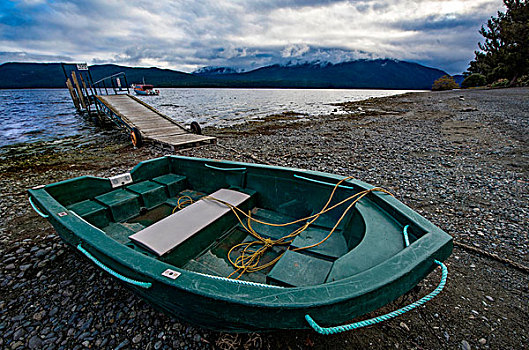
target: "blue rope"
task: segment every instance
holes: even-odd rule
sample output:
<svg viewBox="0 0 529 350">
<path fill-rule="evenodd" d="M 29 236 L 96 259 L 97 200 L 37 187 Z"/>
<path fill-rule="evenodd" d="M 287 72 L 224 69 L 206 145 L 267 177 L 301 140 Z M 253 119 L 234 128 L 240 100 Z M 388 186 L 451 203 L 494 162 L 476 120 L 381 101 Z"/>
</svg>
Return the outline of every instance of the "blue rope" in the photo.
<svg viewBox="0 0 529 350">
<path fill-rule="evenodd" d="M 29 200 L 30 204 L 35 211 L 36 212 L 42 217 L 44 218 L 48 218 L 49 216 L 49 215 L 42 213 L 36 206 L 33 202 L 31 197 L 29 197 Z"/>
<path fill-rule="evenodd" d="M 410 243 L 409 240 L 409 236 L 407 231 L 409 227 L 409 225 L 406 225 L 403 230 L 403 233 L 405 242 L 405 246 L 408 247 Z"/>
<path fill-rule="evenodd" d="M 442 291 L 446 283 L 448 271 L 445 265 L 441 262 L 437 260 L 433 261 L 440 266 L 442 270 L 441 280 L 438 286 L 432 292 L 413 303 L 402 308 L 386 314 L 366 320 L 350 324 L 332 327 L 321 327 L 307 314 L 305 318 L 311 327 L 318 333 L 325 335 L 335 334 L 376 324 L 393 318 L 399 316 L 424 304 L 432 299 Z"/>
<path fill-rule="evenodd" d="M 151 287 L 153 283 L 147 282 L 143 282 L 134 280 L 124 276 L 116 272 L 105 265 L 98 260 L 81 246 L 81 244 L 80 244 L 76 247 L 80 251 L 98 266 L 113 276 L 123 281 L 146 289 Z"/>
<path fill-rule="evenodd" d="M 249 285 L 262 287 L 273 288 L 277 288 L 281 289 L 285 287 L 270 285 L 254 282 L 249 281 L 232 279 L 224 277 L 211 275 L 203 273 L 198 272 L 194 272 L 200 275 L 219 280 L 226 281 L 238 284 Z"/>
</svg>

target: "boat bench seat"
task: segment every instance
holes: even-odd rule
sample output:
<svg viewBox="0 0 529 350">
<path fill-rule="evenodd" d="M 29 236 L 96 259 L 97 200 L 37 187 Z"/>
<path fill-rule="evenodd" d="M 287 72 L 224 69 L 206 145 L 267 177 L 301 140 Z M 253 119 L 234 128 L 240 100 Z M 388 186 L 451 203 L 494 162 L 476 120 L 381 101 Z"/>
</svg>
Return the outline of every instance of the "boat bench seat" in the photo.
<svg viewBox="0 0 529 350">
<path fill-rule="evenodd" d="M 358 245 L 335 261 L 327 279 L 327 283 L 338 280 L 360 273 L 373 267 L 385 261 L 391 257 L 402 251 L 405 247 L 403 235 L 403 227 L 386 213 L 380 210 L 379 207 L 370 201 L 361 200 L 355 205 L 365 224 L 365 233 L 363 238 Z"/>
<path fill-rule="evenodd" d="M 95 200 L 101 204 L 109 208 L 112 217 L 115 222 L 122 222 L 138 215 L 140 208 L 140 195 L 120 188 L 104 194 L 95 197 Z"/>
<path fill-rule="evenodd" d="M 204 198 L 128 237 L 133 242 L 158 256 L 161 256 L 171 251 L 184 242 L 232 210 L 228 206 L 212 199 Z M 248 194 L 229 189 L 220 189 L 209 196 L 226 202 L 237 207 L 252 197 Z"/>
<path fill-rule="evenodd" d="M 305 250 L 305 252 L 313 254 L 321 258 L 332 261 L 337 259 L 348 252 L 347 244 L 342 232 L 337 229 L 326 241 L 314 247 Z M 299 248 L 308 246 L 319 243 L 327 237 L 331 229 L 322 228 L 315 225 L 309 227 L 298 235 L 293 241 L 291 245 L 292 248 Z"/>
<path fill-rule="evenodd" d="M 177 196 L 180 191 L 184 190 L 186 182 L 186 177 L 184 176 L 170 173 L 157 177 L 153 178 L 152 181 L 165 186 L 168 193 L 168 197 L 172 197 Z"/>
<path fill-rule="evenodd" d="M 176 195 L 184 188 L 186 181 L 186 177 L 174 174 L 166 174 L 150 180 L 143 181 L 96 196 L 93 200 L 89 200 L 78 203 L 71 206 L 74 211 L 84 218 L 103 221 L 95 223 L 99 228 L 109 223 L 107 218 L 105 223 L 102 213 L 106 213 L 107 207 L 109 212 L 109 219 L 113 219 L 114 222 L 124 222 L 138 215 L 142 206 L 150 210 L 164 203 L 168 198 Z"/>
<path fill-rule="evenodd" d="M 332 262 L 309 255 L 296 252 L 288 249 L 267 275 L 267 282 L 280 285 L 292 287 L 298 287 L 316 285 L 321 284 L 325 282 L 333 264 Z"/>
<path fill-rule="evenodd" d="M 159 184 L 151 181 L 143 181 L 126 187 L 127 190 L 139 195 L 142 201 L 144 207 L 150 210 L 161 204 L 166 201 L 167 198 L 165 186 Z"/>
<path fill-rule="evenodd" d="M 93 225 L 100 228 L 108 225 L 109 219 L 107 212 L 107 208 L 99 203 L 90 199 L 72 204 L 66 207 L 67 209 L 73 211 L 87 221 Z"/>
</svg>

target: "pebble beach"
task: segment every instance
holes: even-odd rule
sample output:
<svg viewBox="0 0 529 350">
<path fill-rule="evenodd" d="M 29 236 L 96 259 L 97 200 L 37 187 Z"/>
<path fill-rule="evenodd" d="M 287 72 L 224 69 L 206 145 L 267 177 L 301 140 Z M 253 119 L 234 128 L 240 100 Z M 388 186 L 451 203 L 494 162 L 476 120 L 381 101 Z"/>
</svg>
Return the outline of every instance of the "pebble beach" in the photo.
<svg viewBox="0 0 529 350">
<path fill-rule="evenodd" d="M 128 171 L 138 162 L 166 154 L 148 146 L 134 150 L 126 135 L 117 130 L 94 128 L 92 138 L 68 137 L 56 141 L 20 144 L 0 148 L 0 349 L 83 349 L 87 348 L 138 349 L 329 349 L 358 348 L 408 349 L 523 349 L 529 342 L 529 276 L 527 272 L 482 254 L 456 246 L 446 263 L 449 270 L 448 282 L 444 291 L 425 306 L 385 323 L 333 336 L 322 336 L 310 330 L 253 334 L 228 334 L 202 329 L 158 311 L 63 243 L 49 223 L 29 207 L 26 189 L 83 175 L 107 177 Z M 389 190 L 400 200 L 454 237 L 455 241 L 525 266 L 529 264 L 529 88 L 483 89 L 440 92 L 417 92 L 340 104 L 346 112 L 299 119 L 284 115 L 221 129 L 205 128 L 204 133 L 218 137 L 218 144 L 174 152 L 178 155 L 269 164 L 321 171 L 354 177 Z M 437 270 L 405 296 L 366 317 L 381 315 L 419 298 L 435 288 L 441 275 Z"/>
</svg>

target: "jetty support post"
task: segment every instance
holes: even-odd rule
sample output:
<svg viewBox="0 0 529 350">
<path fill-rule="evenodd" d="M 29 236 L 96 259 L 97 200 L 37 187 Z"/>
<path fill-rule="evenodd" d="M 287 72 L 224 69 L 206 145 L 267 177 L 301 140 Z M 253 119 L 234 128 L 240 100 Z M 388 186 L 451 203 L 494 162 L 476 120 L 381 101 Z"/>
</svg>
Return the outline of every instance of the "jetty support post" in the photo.
<svg viewBox="0 0 529 350">
<path fill-rule="evenodd" d="M 77 111 L 80 111 L 79 99 L 78 98 L 76 92 L 73 87 L 69 77 L 68 76 L 65 69 L 65 64 L 61 62 L 61 67 L 64 75 L 65 81 L 66 79 L 65 83 L 68 89 L 74 105 Z"/>
<path fill-rule="evenodd" d="M 67 78 L 66 83 L 66 85 L 68 89 L 72 99 L 74 105 L 77 110 L 80 111 L 80 107 L 78 98 L 77 98 L 75 89 L 73 87 L 71 82 L 69 78 Z"/>
<path fill-rule="evenodd" d="M 72 71 L 71 76 L 72 74 L 72 80 L 76 88 L 78 93 L 81 106 L 86 110 L 88 110 L 87 109 L 83 96 L 82 90 L 77 78 L 75 71 Z"/>
<path fill-rule="evenodd" d="M 79 75 L 81 83 L 82 89 L 84 92 L 87 102 L 87 109 L 89 116 L 91 113 L 91 107 L 92 101 L 89 90 L 88 90 L 84 80 L 83 75 L 80 71 L 79 74 Z"/>
<path fill-rule="evenodd" d="M 90 83 L 90 84 L 95 91 L 94 96 L 95 94 L 96 96 L 98 87 L 94 85 L 93 79 L 90 71 L 88 69 L 88 76 Z M 101 94 L 101 88 L 99 85 L 99 94 Z"/>
<path fill-rule="evenodd" d="M 102 113 L 96 100 L 96 95 L 97 91 L 91 83 L 91 77 L 88 70 L 86 76 L 86 80 L 88 84 L 88 88 L 87 87 L 83 78 L 82 74 L 80 74 L 82 83 L 85 88 L 87 92 L 88 103 L 91 105 L 93 103 L 95 107 L 95 112 L 97 120 L 102 124 L 103 120 L 102 119 Z M 89 87 L 90 90 L 88 90 Z"/>
</svg>

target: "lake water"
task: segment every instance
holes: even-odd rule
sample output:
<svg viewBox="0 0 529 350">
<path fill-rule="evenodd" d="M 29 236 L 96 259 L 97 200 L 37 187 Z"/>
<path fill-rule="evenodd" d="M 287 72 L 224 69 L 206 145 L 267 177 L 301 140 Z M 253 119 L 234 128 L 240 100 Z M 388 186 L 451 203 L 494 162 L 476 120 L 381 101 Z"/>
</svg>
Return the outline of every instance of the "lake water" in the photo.
<svg viewBox="0 0 529 350">
<path fill-rule="evenodd" d="M 372 97 L 388 96 L 408 92 L 403 90 L 372 90 L 288 89 L 202 89 L 186 88 L 184 89 L 161 89 L 160 96 L 140 96 L 140 98 L 168 116 L 184 124 L 196 121 L 202 126 L 227 126 L 283 113 L 298 114 L 302 117 L 342 112 L 340 107 L 333 104 L 344 102 L 363 100 Z M 0 90 L 0 147 L 22 142 L 49 141 L 71 136 L 90 135 L 95 129 L 91 121 L 76 113 L 67 89 L 28 89 L 26 90 Z"/>
</svg>

